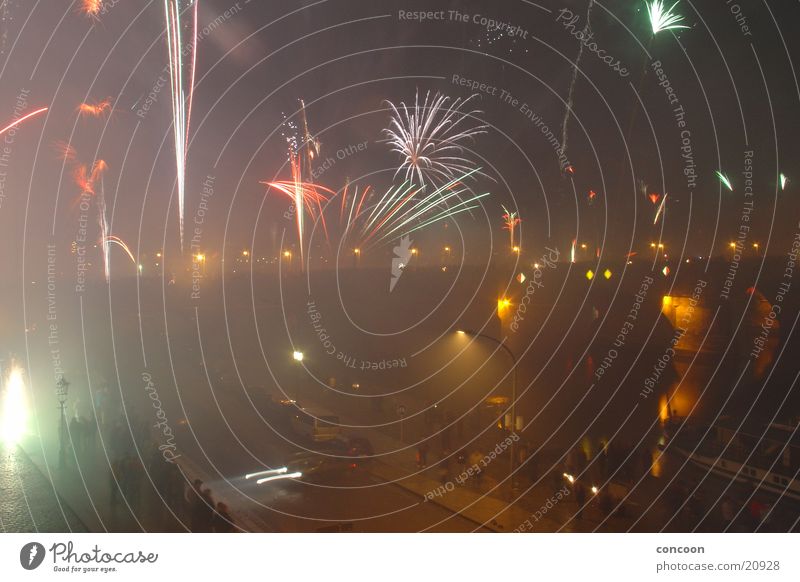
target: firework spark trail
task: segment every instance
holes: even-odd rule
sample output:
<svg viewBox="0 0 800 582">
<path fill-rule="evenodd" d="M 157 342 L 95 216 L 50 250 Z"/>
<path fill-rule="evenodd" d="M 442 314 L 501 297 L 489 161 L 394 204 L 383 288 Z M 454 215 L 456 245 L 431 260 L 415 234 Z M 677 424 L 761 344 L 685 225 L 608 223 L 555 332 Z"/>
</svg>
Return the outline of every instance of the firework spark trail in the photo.
<svg viewBox="0 0 800 582">
<path fill-rule="evenodd" d="M 653 222 L 654 226 L 658 221 L 659 217 L 665 209 L 665 205 L 668 195 L 669 194 L 665 193 L 661 200 L 661 202 L 658 207 L 654 218 Z M 665 212 L 664 215 L 665 217 Z"/>
<path fill-rule="evenodd" d="M 562 126 L 561 153 L 566 156 L 568 135 L 568 124 L 573 106 L 573 102 L 574 90 L 577 78 L 578 71 L 584 48 L 584 42 L 579 42 L 579 51 L 574 64 L 572 76 L 569 88 L 567 101 Z M 594 0 L 589 0 L 586 16 L 586 22 L 582 34 L 582 38 L 588 38 L 588 34 L 590 29 L 590 20 Z"/>
<path fill-rule="evenodd" d="M 462 212 L 466 212 L 479 207 L 476 201 L 490 194 L 485 193 L 462 200 L 462 195 L 469 190 L 465 187 L 454 189 L 454 185 L 474 173 L 478 173 L 481 169 L 477 168 L 467 173 L 460 175 L 418 200 L 414 201 L 414 195 L 418 193 L 410 183 L 388 190 L 377 204 L 375 209 L 380 208 L 379 215 L 383 216 L 378 225 L 361 243 L 365 244 L 374 238 L 371 246 L 376 246 L 384 242 L 391 242 L 431 224 L 451 217 Z M 367 229 L 375 222 L 374 211 L 368 219 Z M 419 224 L 410 229 L 415 222 Z M 405 206 L 411 201 L 410 207 Z M 451 206 L 451 202 L 457 202 Z"/>
<path fill-rule="evenodd" d="M 570 262 L 574 264 L 576 261 L 576 249 L 577 239 L 573 239 L 571 246 L 570 255 Z"/>
<path fill-rule="evenodd" d="M 115 244 L 122 248 L 123 250 L 131 260 L 135 266 L 137 262 L 130 248 L 123 240 L 116 236 L 112 235 L 107 235 L 101 242 L 105 245 L 110 247 L 111 244 Z"/>
<path fill-rule="evenodd" d="M 514 249 L 515 245 L 514 242 L 514 233 L 516 226 L 520 224 L 521 220 L 518 216 L 518 212 L 511 212 L 503 205 L 501 205 L 505 213 L 502 218 L 503 218 L 504 224 L 503 228 L 509 230 L 510 234 L 510 248 Z"/>
<path fill-rule="evenodd" d="M 715 171 L 716 175 L 720 181 L 729 191 L 733 192 L 734 190 L 733 186 L 728 177 L 719 171 Z"/>
<path fill-rule="evenodd" d="M 5 127 L 0 130 L 0 135 L 2 135 L 9 130 L 30 118 L 45 112 L 48 111 L 48 107 L 43 107 L 39 109 L 29 113 L 13 121 Z"/>
<path fill-rule="evenodd" d="M 99 102 L 94 103 L 85 102 L 80 104 L 78 108 L 78 112 L 81 117 L 87 117 L 104 118 L 111 110 L 111 98 L 107 98 Z"/>
<path fill-rule="evenodd" d="M 183 248 L 184 236 L 185 178 L 189 138 L 189 129 L 195 80 L 198 0 L 165 0 L 166 33 L 168 47 L 173 116 L 173 125 L 178 196 L 179 225 L 181 248 Z M 191 11 L 190 22 L 186 25 L 182 17 L 185 11 Z M 184 49 L 184 27 L 189 29 L 189 40 Z"/>
<path fill-rule="evenodd" d="M 463 143 L 487 132 L 486 124 L 468 125 L 467 119 L 474 118 L 483 113 L 478 110 L 465 111 L 464 106 L 478 95 L 474 94 L 464 100 L 458 98 L 448 105 L 450 98 L 437 92 L 431 99 L 430 92 L 426 93 L 424 101 L 421 105 L 417 91 L 414 104 L 410 110 L 403 101 L 398 108 L 391 101 L 386 101 L 392 111 L 389 128 L 383 130 L 391 151 L 400 154 L 402 161 L 394 176 L 404 173 L 405 181 L 416 180 L 421 187 L 450 181 L 458 174 L 471 170 L 474 166 L 473 162 L 465 157 Z"/>
<path fill-rule="evenodd" d="M 329 200 L 320 191 L 336 196 L 335 192 L 326 187 L 308 182 L 303 182 L 300 167 L 300 160 L 291 148 L 289 152 L 292 171 L 292 180 L 286 181 L 275 181 L 269 182 L 265 181 L 259 182 L 284 194 L 293 202 L 295 213 L 301 261 L 301 268 L 304 269 L 304 241 L 305 237 L 304 218 L 304 210 L 308 212 L 312 220 L 320 220 L 327 238 L 327 228 L 324 217 L 322 204 Z"/>
<path fill-rule="evenodd" d="M 779 176 L 779 181 L 781 190 L 783 191 L 785 190 L 788 183 L 789 183 L 789 179 L 782 173 L 780 173 Z"/>
</svg>

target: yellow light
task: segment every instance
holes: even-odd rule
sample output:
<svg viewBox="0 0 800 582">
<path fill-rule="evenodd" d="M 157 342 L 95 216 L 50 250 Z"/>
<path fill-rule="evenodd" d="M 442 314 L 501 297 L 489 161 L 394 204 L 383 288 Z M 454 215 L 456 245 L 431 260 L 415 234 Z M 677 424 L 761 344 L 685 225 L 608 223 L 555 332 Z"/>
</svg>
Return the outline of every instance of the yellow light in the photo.
<svg viewBox="0 0 800 582">
<path fill-rule="evenodd" d="M 249 255 L 249 251 L 245 250 L 244 251 L 243 249 L 242 254 L 244 257 L 248 257 Z"/>
<path fill-rule="evenodd" d="M 507 298 L 500 298 L 497 302 L 497 308 L 499 315 L 511 306 L 511 301 Z"/>
<path fill-rule="evenodd" d="M 157 252 L 156 255 L 157 258 L 161 258 L 162 254 L 161 252 Z"/>
<path fill-rule="evenodd" d="M 734 242 L 730 242 L 729 245 L 729 246 L 731 249 L 735 249 L 736 248 L 736 244 Z"/>
<path fill-rule="evenodd" d="M 23 438 L 27 431 L 28 409 L 25 394 L 25 386 L 21 369 L 13 367 L 5 383 L 2 405 L 2 440 L 7 445 L 15 445 Z"/>
<path fill-rule="evenodd" d="M 653 242 L 651 242 L 650 245 L 651 248 L 656 248 L 656 244 Z"/>
<path fill-rule="evenodd" d="M 444 251 L 449 253 L 451 250 L 451 248 L 449 246 L 445 246 L 444 249 Z"/>
<path fill-rule="evenodd" d="M 662 299 L 662 305 L 663 307 L 667 307 L 671 306 L 672 302 L 672 297 L 667 295 L 665 295 Z"/>
<path fill-rule="evenodd" d="M 586 250 L 587 248 L 587 244 L 585 243 L 583 243 L 580 245 L 581 249 Z"/>
<path fill-rule="evenodd" d="M 567 473 L 563 473 L 563 477 L 569 481 L 572 485 L 575 481 L 575 477 Z"/>
<path fill-rule="evenodd" d="M 461 330 L 457 330 L 457 332 L 456 333 L 460 335 L 465 335 L 466 333 L 465 331 Z"/>
<path fill-rule="evenodd" d="M 412 248 L 411 251 L 412 255 L 416 256 L 418 253 L 418 249 L 414 248 Z"/>
<path fill-rule="evenodd" d="M 205 255 L 203 254 L 199 254 L 195 255 L 196 262 L 203 262 L 205 259 Z"/>
<path fill-rule="evenodd" d="M 606 280 L 610 279 L 612 275 L 612 273 L 609 268 L 604 271 L 604 276 Z"/>
<path fill-rule="evenodd" d="M 758 249 L 759 248 L 759 244 L 757 243 L 753 243 L 753 247 L 754 249 Z"/>
<path fill-rule="evenodd" d="M 361 252 L 359 248 L 355 248 L 354 250 L 354 254 L 359 255 L 360 253 Z"/>
<path fill-rule="evenodd" d="M 284 251 L 283 256 L 287 258 L 290 258 L 291 256 L 291 252 L 287 250 L 288 251 Z"/>
<path fill-rule="evenodd" d="M 298 351 L 294 351 L 293 354 L 293 358 L 295 361 L 302 362 L 304 358 L 304 354 L 302 352 Z"/>
<path fill-rule="evenodd" d="M 663 249 L 664 248 L 664 244 L 663 243 L 659 243 L 658 246 L 659 249 Z"/>
<path fill-rule="evenodd" d="M 591 489 L 592 493 L 595 495 L 597 495 L 598 491 L 598 488 L 596 486 L 592 486 Z"/>
<path fill-rule="evenodd" d="M 512 249 L 514 253 L 520 254 L 520 247 L 518 246 L 514 246 Z"/>
<path fill-rule="evenodd" d="M 588 280 L 592 280 L 594 277 L 594 273 L 591 269 L 587 271 L 585 276 Z"/>
</svg>

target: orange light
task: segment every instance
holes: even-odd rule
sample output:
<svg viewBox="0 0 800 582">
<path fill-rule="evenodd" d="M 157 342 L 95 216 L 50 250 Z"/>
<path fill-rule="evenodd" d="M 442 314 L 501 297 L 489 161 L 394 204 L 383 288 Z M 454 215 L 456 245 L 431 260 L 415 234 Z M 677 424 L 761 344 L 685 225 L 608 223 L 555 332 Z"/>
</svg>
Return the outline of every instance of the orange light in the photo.
<svg viewBox="0 0 800 582">
<path fill-rule="evenodd" d="M 288 251 L 284 251 L 283 256 L 287 258 L 291 257 L 291 252 L 287 250 Z"/>
<path fill-rule="evenodd" d="M 587 244 L 585 243 L 583 243 L 580 245 L 581 249 L 586 250 L 587 248 Z"/>
<path fill-rule="evenodd" d="M 245 250 L 243 250 L 242 253 L 243 256 L 245 257 L 249 256 L 249 251 Z"/>
<path fill-rule="evenodd" d="M 519 254 L 520 252 L 520 247 L 518 246 L 514 246 L 512 249 L 514 253 Z"/>
<path fill-rule="evenodd" d="M 412 255 L 416 256 L 418 253 L 418 249 L 414 248 L 412 248 L 411 251 Z"/>
<path fill-rule="evenodd" d="M 354 254 L 359 255 L 360 255 L 360 251 L 361 252 L 359 248 L 355 248 L 354 250 Z"/>
<path fill-rule="evenodd" d="M 511 301 L 507 298 L 500 298 L 497 302 L 497 306 L 498 314 L 501 314 L 511 306 Z"/>
</svg>

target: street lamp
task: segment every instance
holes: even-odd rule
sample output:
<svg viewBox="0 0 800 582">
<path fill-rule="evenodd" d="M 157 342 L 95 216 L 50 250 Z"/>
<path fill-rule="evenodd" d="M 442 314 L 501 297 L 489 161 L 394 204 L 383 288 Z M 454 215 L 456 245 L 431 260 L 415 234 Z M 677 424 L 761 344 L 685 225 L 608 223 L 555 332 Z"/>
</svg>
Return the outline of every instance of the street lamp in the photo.
<svg viewBox="0 0 800 582">
<path fill-rule="evenodd" d="M 298 362 L 302 362 L 304 358 L 304 356 L 303 352 L 294 350 L 293 355 L 293 359 Z"/>
<path fill-rule="evenodd" d="M 457 335 L 466 335 L 487 340 L 496 344 L 506 352 L 512 361 L 512 391 L 511 414 L 511 426 L 510 431 L 513 433 L 516 429 L 516 388 L 517 382 L 516 378 L 517 364 L 517 359 L 505 342 L 488 335 L 470 330 L 457 330 Z M 515 453 L 514 446 L 514 440 L 512 437 L 510 447 L 510 476 L 513 490 L 514 484 Z"/>
<path fill-rule="evenodd" d="M 59 425 L 59 467 L 64 470 L 65 464 L 66 453 L 65 446 L 65 440 L 67 428 L 66 423 L 66 416 L 65 412 L 68 395 L 69 383 L 63 375 L 56 385 L 56 394 L 58 402 L 60 414 Z"/>
</svg>

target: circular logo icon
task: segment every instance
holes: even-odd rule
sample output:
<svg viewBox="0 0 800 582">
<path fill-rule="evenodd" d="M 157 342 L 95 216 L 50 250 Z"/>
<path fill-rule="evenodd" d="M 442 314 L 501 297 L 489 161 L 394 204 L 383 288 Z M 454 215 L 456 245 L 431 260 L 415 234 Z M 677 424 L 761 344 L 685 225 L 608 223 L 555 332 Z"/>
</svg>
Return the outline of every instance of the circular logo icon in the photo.
<svg viewBox="0 0 800 582">
<path fill-rule="evenodd" d="M 33 570 L 40 566 L 44 559 L 46 552 L 44 546 L 37 542 L 30 542 L 23 546 L 20 552 L 20 562 L 23 568 L 27 570 Z"/>
</svg>

